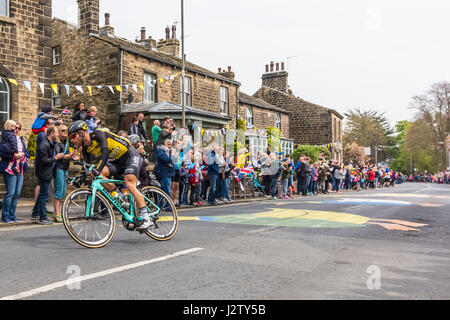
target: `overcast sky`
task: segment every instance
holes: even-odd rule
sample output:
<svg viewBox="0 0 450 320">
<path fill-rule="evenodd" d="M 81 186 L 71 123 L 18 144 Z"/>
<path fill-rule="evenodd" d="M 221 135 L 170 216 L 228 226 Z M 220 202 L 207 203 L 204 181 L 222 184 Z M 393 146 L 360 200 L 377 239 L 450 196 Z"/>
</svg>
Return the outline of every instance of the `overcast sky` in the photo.
<svg viewBox="0 0 450 320">
<path fill-rule="evenodd" d="M 432 83 L 450 79 L 450 41 L 448 41 L 450 0 L 303 0 L 299 1 L 285 0 L 185 0 L 186 59 L 217 73 L 217 68 L 231 66 L 236 75 L 236 80 L 242 83 L 241 91 L 252 95 L 259 89 L 265 65 L 271 61 L 280 62 L 285 61 L 289 69 L 289 83 L 295 95 L 308 101 L 334 109 L 341 113 L 351 108 L 374 109 L 385 113 L 392 122 L 411 119 L 413 114 L 408 108 L 412 96 L 424 93 Z M 104 13 L 109 12 L 116 35 L 132 40 L 139 36 L 141 27 L 146 27 L 147 33 L 155 39 L 163 39 L 165 26 L 181 20 L 180 0 L 151 1 L 133 0 L 100 0 L 100 26 L 104 26 Z M 53 0 L 53 15 L 76 24 L 78 20 L 77 0 Z M 182 26 L 178 23 L 178 36 Z"/>
</svg>

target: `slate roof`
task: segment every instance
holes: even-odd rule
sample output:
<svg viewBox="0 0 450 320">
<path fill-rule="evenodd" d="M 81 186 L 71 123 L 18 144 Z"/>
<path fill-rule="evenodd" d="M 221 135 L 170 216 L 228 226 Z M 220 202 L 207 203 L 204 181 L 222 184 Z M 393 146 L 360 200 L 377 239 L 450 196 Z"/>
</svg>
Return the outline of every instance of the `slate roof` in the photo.
<svg viewBox="0 0 450 320">
<path fill-rule="evenodd" d="M 271 110 L 287 114 L 290 114 L 290 112 L 284 109 L 275 106 L 263 100 L 246 94 L 242 92 L 239 92 L 239 98 L 240 102 L 246 104 L 258 107 L 269 110 Z"/>
<path fill-rule="evenodd" d="M 133 42 L 127 39 L 114 36 L 110 35 L 106 35 L 99 33 L 101 34 L 91 34 L 91 36 L 95 37 L 109 43 L 117 46 L 121 49 L 128 52 L 136 54 L 149 59 L 173 66 L 178 67 L 181 71 L 182 65 L 182 59 L 172 55 L 165 53 L 156 51 L 146 47 L 138 43 Z M 239 86 L 241 85 L 241 83 L 220 75 L 190 62 L 186 60 L 185 65 L 186 70 L 191 72 L 198 73 L 204 75 L 223 81 Z"/>
</svg>

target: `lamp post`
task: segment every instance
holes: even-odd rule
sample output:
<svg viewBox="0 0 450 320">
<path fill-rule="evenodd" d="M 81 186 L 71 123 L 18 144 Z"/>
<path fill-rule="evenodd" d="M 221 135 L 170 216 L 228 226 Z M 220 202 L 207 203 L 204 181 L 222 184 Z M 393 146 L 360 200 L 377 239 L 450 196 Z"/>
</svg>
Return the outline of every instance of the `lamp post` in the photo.
<svg viewBox="0 0 450 320">
<path fill-rule="evenodd" d="M 182 58 L 182 99 L 181 97 L 182 105 L 182 123 L 181 127 L 186 129 L 185 108 L 185 102 L 186 104 L 185 97 L 185 57 L 184 36 L 184 0 L 181 0 L 181 34 Z"/>
</svg>

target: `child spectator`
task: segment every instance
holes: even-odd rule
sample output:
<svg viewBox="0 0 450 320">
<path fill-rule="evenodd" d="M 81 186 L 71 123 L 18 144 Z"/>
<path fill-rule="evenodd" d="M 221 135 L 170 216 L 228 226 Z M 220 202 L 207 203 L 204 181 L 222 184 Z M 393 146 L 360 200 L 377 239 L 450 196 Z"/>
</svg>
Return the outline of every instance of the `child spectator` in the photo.
<svg viewBox="0 0 450 320">
<path fill-rule="evenodd" d="M 90 110 L 86 119 L 86 121 L 88 128 L 88 132 L 91 133 L 96 129 L 101 122 L 101 120 L 96 120 L 96 118 L 95 117 L 98 110 L 95 106 L 91 106 L 89 110 Z"/>
<path fill-rule="evenodd" d="M 180 201 L 180 206 L 184 207 L 188 205 L 188 200 L 189 180 L 189 169 L 187 166 L 187 161 L 183 159 L 183 162 L 180 168 L 179 189 L 180 194 L 179 203 Z"/>
</svg>

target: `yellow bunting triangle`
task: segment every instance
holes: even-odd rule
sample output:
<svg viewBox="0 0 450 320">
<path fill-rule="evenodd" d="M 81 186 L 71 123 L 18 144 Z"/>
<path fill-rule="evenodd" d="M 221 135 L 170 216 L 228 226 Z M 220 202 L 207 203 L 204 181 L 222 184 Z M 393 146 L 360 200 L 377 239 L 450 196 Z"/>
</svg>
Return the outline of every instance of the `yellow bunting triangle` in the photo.
<svg viewBox="0 0 450 320">
<path fill-rule="evenodd" d="M 87 87 L 89 91 L 91 97 L 92 95 L 92 86 L 87 86 Z"/>
<path fill-rule="evenodd" d="M 162 78 L 160 79 L 159 80 L 160 83 L 164 83 L 164 79 Z"/>
<path fill-rule="evenodd" d="M 58 85 L 54 84 L 51 84 L 51 87 L 56 95 L 58 95 Z"/>
<path fill-rule="evenodd" d="M 122 92 L 122 89 L 120 85 L 116 85 L 116 90 L 120 92 Z"/>
<path fill-rule="evenodd" d="M 18 82 L 16 80 L 12 79 L 8 79 L 9 82 L 17 86 L 18 84 Z"/>
<path fill-rule="evenodd" d="M 144 90 L 144 87 L 143 83 L 139 83 L 138 86 L 140 89 Z"/>
</svg>

